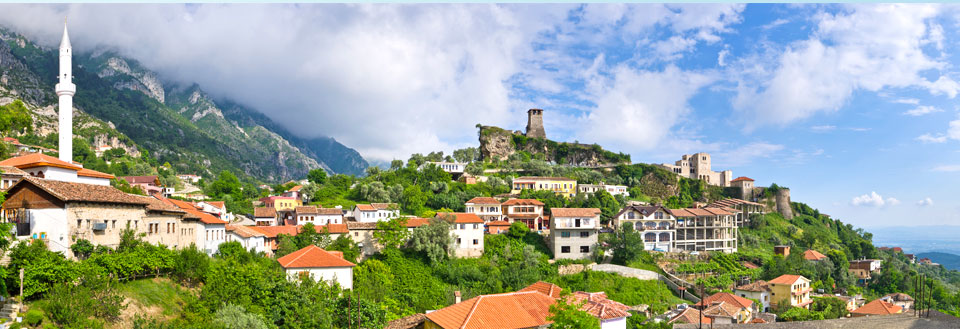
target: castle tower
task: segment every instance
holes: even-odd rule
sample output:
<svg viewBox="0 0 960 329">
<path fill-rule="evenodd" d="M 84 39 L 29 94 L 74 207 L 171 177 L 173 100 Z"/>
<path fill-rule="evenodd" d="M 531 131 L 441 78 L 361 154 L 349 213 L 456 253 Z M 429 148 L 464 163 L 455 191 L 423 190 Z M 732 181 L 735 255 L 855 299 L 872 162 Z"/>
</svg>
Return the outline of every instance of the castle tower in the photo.
<svg viewBox="0 0 960 329">
<path fill-rule="evenodd" d="M 543 109 L 528 109 L 528 123 L 526 127 L 526 136 L 533 138 L 546 138 L 542 118 Z"/>
<path fill-rule="evenodd" d="M 58 110 L 59 114 L 59 159 L 72 164 L 73 159 L 72 138 L 72 98 L 76 91 L 76 87 L 72 82 L 72 48 L 70 43 L 65 19 L 63 34 L 59 50 L 59 83 L 56 84 L 55 90 L 59 100 Z"/>
</svg>

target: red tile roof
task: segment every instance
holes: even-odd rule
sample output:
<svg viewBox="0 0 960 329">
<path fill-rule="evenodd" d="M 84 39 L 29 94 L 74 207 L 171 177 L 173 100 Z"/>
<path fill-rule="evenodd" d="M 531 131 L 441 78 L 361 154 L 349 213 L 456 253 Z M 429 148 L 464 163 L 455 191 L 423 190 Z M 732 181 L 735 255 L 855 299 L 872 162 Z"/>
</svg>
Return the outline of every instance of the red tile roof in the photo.
<svg viewBox="0 0 960 329">
<path fill-rule="evenodd" d="M 115 177 L 114 175 L 93 170 L 84 168 L 80 169 L 77 173 L 78 176 L 90 177 L 110 179 L 114 179 Z"/>
<path fill-rule="evenodd" d="M 352 267 L 356 265 L 344 259 L 341 252 L 338 254 L 324 250 L 314 245 L 311 245 L 304 248 L 277 259 L 281 266 L 285 268 L 318 268 L 341 267 Z"/>
<path fill-rule="evenodd" d="M 512 224 L 506 221 L 491 221 L 486 223 L 487 226 L 509 226 Z"/>
<path fill-rule="evenodd" d="M 411 228 L 413 228 L 423 226 L 428 224 L 429 223 L 429 219 L 423 218 L 408 218 L 406 223 L 406 227 Z"/>
<path fill-rule="evenodd" d="M 200 221 L 206 224 L 226 224 L 228 223 L 210 214 L 198 210 L 196 205 L 190 202 L 183 201 L 174 199 L 165 199 L 172 203 L 176 206 L 190 214 L 199 217 Z"/>
<path fill-rule="evenodd" d="M 204 201 L 207 203 L 215 207 L 220 208 L 224 208 L 225 206 L 225 202 L 223 201 Z"/>
<path fill-rule="evenodd" d="M 357 204 L 355 208 L 361 211 L 375 211 L 376 209 L 372 206 L 368 204 Z"/>
<path fill-rule="evenodd" d="M 501 204 L 499 200 L 496 199 L 491 197 L 476 197 L 471 199 L 466 202 L 468 204 L 497 204 L 497 205 Z"/>
<path fill-rule="evenodd" d="M 258 208 L 254 208 L 254 217 L 257 218 L 276 217 L 276 209 L 273 207 L 256 207 Z"/>
<path fill-rule="evenodd" d="M 287 235 L 294 236 L 298 233 L 298 228 L 295 226 L 247 226 L 251 229 L 258 231 L 268 238 L 276 238 L 278 235 L 283 234 Z"/>
<path fill-rule="evenodd" d="M 549 315 L 549 306 L 555 303 L 555 299 L 535 291 L 528 291 L 478 296 L 462 302 L 430 313 L 426 315 L 429 320 L 441 328 L 450 329 L 463 329 L 500 328 L 506 329 L 538 327 L 552 323 L 546 319 Z"/>
<path fill-rule="evenodd" d="M 903 312 L 901 307 L 885 301 L 881 299 L 877 299 L 866 304 L 861 307 L 851 311 L 851 314 L 858 315 L 886 315 L 899 313 Z"/>
<path fill-rule="evenodd" d="M 554 284 L 542 281 L 539 281 L 520 290 L 520 292 L 531 291 L 536 291 L 541 293 L 552 298 L 559 298 L 562 288 Z"/>
<path fill-rule="evenodd" d="M 506 206 L 521 205 L 536 205 L 541 206 L 545 205 L 540 201 L 535 199 L 511 199 L 502 203 L 502 205 Z"/>
<path fill-rule="evenodd" d="M 600 209 L 596 208 L 551 208 L 551 214 L 554 218 L 559 217 L 595 217 L 600 215 L 601 213 Z"/>
<path fill-rule="evenodd" d="M 790 275 L 786 274 L 778 277 L 767 282 L 770 284 L 780 284 L 791 285 L 802 279 L 807 280 L 803 276 L 797 275 Z"/>
<path fill-rule="evenodd" d="M 697 324 L 699 323 L 708 324 L 712 323 L 712 319 L 702 316 L 700 310 L 692 308 L 687 308 L 679 314 L 668 321 L 668 323 L 686 323 Z"/>
<path fill-rule="evenodd" d="M 721 292 L 709 296 L 705 298 L 701 301 L 699 305 L 708 305 L 712 304 L 716 302 L 722 302 L 730 304 L 736 306 L 740 308 L 749 308 L 753 305 L 753 301 L 727 292 Z"/>
<path fill-rule="evenodd" d="M 813 261 L 817 261 L 828 258 L 824 255 L 823 254 L 812 249 L 811 249 L 804 251 L 804 258 L 807 260 Z"/>
<path fill-rule="evenodd" d="M 343 215 L 343 213 L 342 209 L 334 208 L 317 208 L 317 214 L 322 215 Z"/>
<path fill-rule="evenodd" d="M 19 186 L 28 184 L 36 186 L 58 199 L 67 202 L 72 201 L 85 202 L 130 204 L 147 206 L 152 202 L 141 196 L 125 193 L 111 186 L 71 182 L 67 182 L 29 177 L 24 177 L 7 191 L 8 201 Z"/>
<path fill-rule="evenodd" d="M 46 166 L 76 170 L 81 170 L 80 166 L 60 160 L 59 158 L 40 153 L 32 153 L 25 155 L 6 159 L 0 162 L 0 166 L 9 166 L 16 167 L 21 169 Z"/>
<path fill-rule="evenodd" d="M 766 281 L 762 280 L 757 280 L 757 281 L 744 285 L 736 287 L 735 290 L 740 290 L 747 291 L 758 292 L 771 291 Z"/>
<path fill-rule="evenodd" d="M 254 237 L 263 237 L 266 235 L 250 227 L 240 225 L 236 225 L 226 224 L 225 228 L 227 232 L 232 232 L 240 236 L 245 238 Z"/>
<path fill-rule="evenodd" d="M 289 189 L 287 192 L 296 192 L 301 190 L 302 189 L 302 185 L 296 185 Z"/>
<path fill-rule="evenodd" d="M 732 180 L 731 181 L 731 182 L 746 181 L 753 181 L 755 180 L 750 178 L 743 176 L 736 178 Z"/>
<path fill-rule="evenodd" d="M 608 299 L 604 292 L 587 293 L 587 292 L 577 291 L 567 297 L 569 302 L 577 304 L 582 304 L 580 309 L 599 319 L 605 320 L 624 318 L 632 315 L 628 312 L 631 307 L 621 303 Z"/>
<path fill-rule="evenodd" d="M 154 184 L 158 181 L 158 177 L 154 175 L 155 176 L 125 176 L 121 178 L 132 184 Z"/>
<path fill-rule="evenodd" d="M 313 206 L 298 206 L 296 207 L 295 208 L 295 212 L 298 214 L 318 214 L 317 207 Z"/>
<path fill-rule="evenodd" d="M 471 213 L 437 213 L 436 217 L 446 219 L 449 215 L 454 217 L 453 223 L 485 223 L 482 219 L 475 214 Z"/>
</svg>

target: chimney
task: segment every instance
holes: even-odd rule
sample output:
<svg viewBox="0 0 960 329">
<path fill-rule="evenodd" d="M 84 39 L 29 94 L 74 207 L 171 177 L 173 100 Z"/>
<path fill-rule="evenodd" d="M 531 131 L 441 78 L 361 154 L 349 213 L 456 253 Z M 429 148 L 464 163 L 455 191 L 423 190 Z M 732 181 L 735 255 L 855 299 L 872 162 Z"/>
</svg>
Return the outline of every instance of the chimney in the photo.
<svg viewBox="0 0 960 329">
<path fill-rule="evenodd" d="M 462 298 L 461 297 L 461 293 L 458 289 L 458 291 L 455 291 L 455 304 L 457 304 L 461 303 Z"/>
</svg>

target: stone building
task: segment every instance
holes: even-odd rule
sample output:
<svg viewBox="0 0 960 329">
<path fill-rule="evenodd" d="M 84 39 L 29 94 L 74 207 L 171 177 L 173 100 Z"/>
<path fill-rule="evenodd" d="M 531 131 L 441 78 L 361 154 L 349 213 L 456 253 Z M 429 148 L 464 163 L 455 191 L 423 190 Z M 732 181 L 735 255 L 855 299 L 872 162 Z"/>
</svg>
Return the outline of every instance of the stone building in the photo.
<svg viewBox="0 0 960 329">
<path fill-rule="evenodd" d="M 720 172 L 713 171 L 711 165 L 711 158 L 710 154 L 703 152 L 690 155 L 683 155 L 680 160 L 676 161 L 674 165 L 666 164 L 661 164 L 660 166 L 683 177 L 694 179 L 699 179 L 707 182 L 708 184 L 725 187 L 729 187 L 732 179 L 732 171 L 728 170 Z"/>
<path fill-rule="evenodd" d="M 598 240 L 598 235 L 600 224 L 600 210 L 596 208 L 554 208 L 550 210 L 552 216 L 549 239 L 550 244 L 555 259 L 591 259 Z"/>
<path fill-rule="evenodd" d="M 542 118 L 543 114 L 543 109 L 528 109 L 528 122 L 526 128 L 526 136 L 530 138 L 541 138 L 545 139 L 546 137 Z"/>
</svg>

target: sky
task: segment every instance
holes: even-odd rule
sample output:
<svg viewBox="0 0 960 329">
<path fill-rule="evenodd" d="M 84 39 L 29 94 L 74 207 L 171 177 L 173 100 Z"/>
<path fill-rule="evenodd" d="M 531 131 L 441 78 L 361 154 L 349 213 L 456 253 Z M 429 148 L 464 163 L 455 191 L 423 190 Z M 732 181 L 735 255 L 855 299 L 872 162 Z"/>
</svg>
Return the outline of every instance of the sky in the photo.
<svg viewBox="0 0 960 329">
<path fill-rule="evenodd" d="M 250 105 L 301 136 L 331 136 L 373 161 L 408 158 L 410 154 L 477 146 L 477 123 L 522 130 L 528 108 L 543 108 L 547 136 L 555 140 L 599 144 L 613 151 L 629 153 L 635 163 L 672 163 L 685 153 L 710 152 L 716 169 L 755 179 L 758 186 L 778 185 L 790 187 L 793 200 L 804 202 L 832 216 L 861 227 L 912 225 L 960 225 L 960 200 L 952 189 L 960 180 L 960 108 L 956 104 L 960 78 L 958 70 L 960 7 L 936 4 L 852 4 L 848 5 L 778 4 L 671 4 L 405 5 L 401 4 L 197 5 L 6 5 L 0 5 L 0 23 L 51 48 L 58 43 L 64 16 L 68 16 L 72 44 L 79 52 L 109 47 L 159 73 L 167 81 L 198 82 L 207 93 Z"/>
</svg>

